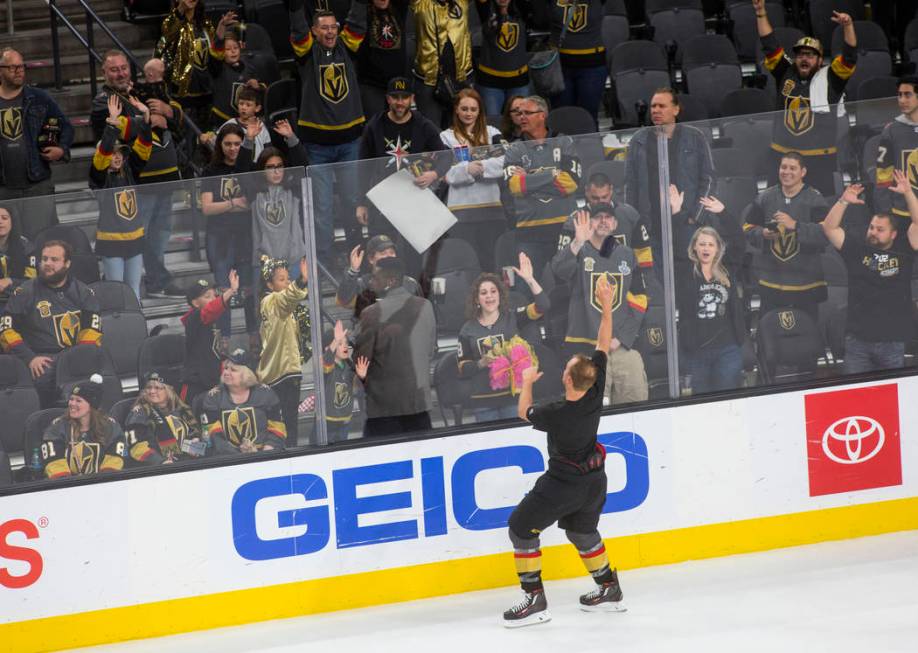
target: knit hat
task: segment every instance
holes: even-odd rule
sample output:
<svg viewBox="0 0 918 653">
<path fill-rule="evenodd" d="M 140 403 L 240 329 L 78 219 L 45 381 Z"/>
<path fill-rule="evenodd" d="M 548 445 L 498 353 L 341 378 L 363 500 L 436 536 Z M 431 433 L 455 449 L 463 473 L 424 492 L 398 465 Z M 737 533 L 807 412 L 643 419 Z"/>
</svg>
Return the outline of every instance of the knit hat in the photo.
<svg viewBox="0 0 918 653">
<path fill-rule="evenodd" d="M 98 409 L 101 403 L 103 392 L 103 380 L 100 374 L 93 374 L 88 381 L 76 383 L 70 390 L 70 396 L 77 396 L 85 400 L 93 409 Z"/>
<path fill-rule="evenodd" d="M 149 371 L 144 374 L 141 380 L 140 388 L 145 388 L 149 383 L 154 382 L 159 383 L 163 385 L 167 385 L 166 381 L 159 372 L 155 371 Z"/>
</svg>

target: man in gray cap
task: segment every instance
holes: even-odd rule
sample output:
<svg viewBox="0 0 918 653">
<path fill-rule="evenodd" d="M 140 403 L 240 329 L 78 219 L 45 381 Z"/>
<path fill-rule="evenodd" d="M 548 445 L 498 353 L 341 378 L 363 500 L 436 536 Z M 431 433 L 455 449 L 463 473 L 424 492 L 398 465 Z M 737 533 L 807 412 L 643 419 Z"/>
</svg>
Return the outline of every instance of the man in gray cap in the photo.
<svg viewBox="0 0 918 653">
<path fill-rule="evenodd" d="M 398 254 L 395 243 L 388 235 L 380 234 L 369 239 L 365 248 L 358 244 L 351 250 L 349 266 L 338 288 L 335 302 L 342 307 L 354 308 L 355 313 L 354 318 L 358 319 L 363 309 L 376 301 L 376 295 L 371 286 L 372 277 L 380 261 L 387 258 L 397 258 Z M 420 297 L 424 296 L 420 286 L 414 278 L 406 275 L 402 279 L 402 286 L 408 293 Z M 371 272 L 361 275 L 361 270 L 365 258 Z"/>
</svg>

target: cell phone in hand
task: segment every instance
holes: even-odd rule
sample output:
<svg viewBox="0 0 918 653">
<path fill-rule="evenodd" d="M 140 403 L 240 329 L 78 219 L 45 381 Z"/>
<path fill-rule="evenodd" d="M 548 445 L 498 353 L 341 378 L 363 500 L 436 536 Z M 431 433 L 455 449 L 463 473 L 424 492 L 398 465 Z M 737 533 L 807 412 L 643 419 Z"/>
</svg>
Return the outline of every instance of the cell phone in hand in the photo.
<svg viewBox="0 0 918 653">
<path fill-rule="evenodd" d="M 772 231 L 779 231 L 779 224 L 777 220 L 772 220 L 767 222 L 763 225 L 765 229 Z"/>
</svg>

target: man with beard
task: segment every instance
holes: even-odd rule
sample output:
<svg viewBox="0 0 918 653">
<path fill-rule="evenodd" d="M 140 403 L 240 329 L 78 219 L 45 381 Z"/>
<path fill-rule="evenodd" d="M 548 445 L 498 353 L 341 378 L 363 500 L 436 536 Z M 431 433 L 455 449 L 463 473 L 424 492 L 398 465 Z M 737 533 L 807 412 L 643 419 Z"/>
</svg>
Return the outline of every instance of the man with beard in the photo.
<svg viewBox="0 0 918 653">
<path fill-rule="evenodd" d="M 863 185 L 853 183 L 831 209 L 822 224 L 826 237 L 841 254 L 848 271 L 849 290 L 845 346 L 844 371 L 848 374 L 899 368 L 904 365 L 905 343 L 912 339 L 914 332 L 911 282 L 915 253 L 918 248 L 918 199 L 906 175 L 897 170 L 894 174 L 895 185 L 889 190 L 902 196 L 908 208 L 910 219 L 906 238 L 898 238 L 897 221 L 890 214 L 875 214 L 870 221 L 865 241 L 846 233 L 841 224 L 848 205 L 866 203 L 858 197 L 863 191 Z"/>
<path fill-rule="evenodd" d="M 6 353 L 13 354 L 29 367 L 43 408 L 51 407 L 56 402 L 58 390 L 55 385 L 55 365 L 57 355 L 65 349 L 78 344 L 101 345 L 102 332 L 98 301 L 92 289 L 70 275 L 72 246 L 64 241 L 54 240 L 46 242 L 40 253 L 39 277 L 25 282 L 15 290 L 0 318 L 0 345 Z"/>
<path fill-rule="evenodd" d="M 58 222 L 54 201 L 50 197 L 54 192 L 50 164 L 57 161 L 69 162 L 74 132 L 71 124 L 55 101 L 43 90 L 25 85 L 25 66 L 21 53 L 7 47 L 0 55 L 0 201 L 24 198 L 43 198 L 20 203 L 20 215 L 26 216 L 21 225 L 23 234 L 31 240 L 39 231 Z"/>
<path fill-rule="evenodd" d="M 619 243 L 614 234 L 618 226 L 613 207 L 607 204 L 591 205 L 590 211 L 578 211 L 574 219 L 574 236 L 569 245 L 561 249 L 551 261 L 552 273 L 572 286 L 572 296 L 569 304 L 567 332 L 564 345 L 567 355 L 586 354 L 596 347 L 596 335 L 602 315 L 602 307 L 595 301 L 597 284 L 600 278 L 606 277 L 613 288 L 612 314 L 616 325 L 615 335 L 608 350 L 608 370 L 603 393 L 611 393 L 611 402 L 615 404 L 644 401 L 648 398 L 648 386 L 644 364 L 640 353 L 632 348 L 647 309 L 647 297 L 642 276 L 637 269 L 637 259 L 632 249 Z"/>
<path fill-rule="evenodd" d="M 764 66 L 775 78 L 779 95 L 777 108 L 780 113 L 775 119 L 771 147 L 774 153 L 774 165 L 771 170 L 777 170 L 781 154 L 795 150 L 805 157 L 811 184 L 827 195 L 834 194 L 834 173 L 836 166 L 836 119 L 835 106 L 843 95 L 847 82 L 854 73 L 857 57 L 857 41 L 853 21 L 850 15 L 833 11 L 832 21 L 843 26 L 844 36 L 841 53 L 833 59 L 830 65 L 823 68 L 823 46 L 818 39 L 807 37 L 800 39 L 793 48 L 793 60 L 786 54 L 775 35 L 765 10 L 765 0 L 753 0 L 757 21 L 757 28 L 765 54 Z M 776 180 L 773 173 L 768 183 L 773 184 Z"/>
</svg>

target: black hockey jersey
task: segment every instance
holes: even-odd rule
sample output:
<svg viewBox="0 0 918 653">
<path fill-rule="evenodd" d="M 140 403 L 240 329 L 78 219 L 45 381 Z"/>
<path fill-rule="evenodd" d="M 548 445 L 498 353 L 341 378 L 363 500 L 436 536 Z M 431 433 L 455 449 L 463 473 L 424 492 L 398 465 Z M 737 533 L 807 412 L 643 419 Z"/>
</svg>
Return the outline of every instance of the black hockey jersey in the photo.
<svg viewBox="0 0 918 653">
<path fill-rule="evenodd" d="M 896 169 L 906 174 L 911 185 L 918 193 L 918 123 L 911 122 L 904 115 L 900 115 L 892 122 L 886 125 L 880 137 L 878 145 L 878 157 L 876 169 L 876 189 L 874 197 L 875 208 L 878 213 L 891 213 L 911 221 L 904 197 L 889 190 L 894 184 L 893 174 Z"/>
<path fill-rule="evenodd" d="M 248 400 L 240 404 L 234 403 L 228 391 L 222 383 L 208 392 L 202 406 L 202 428 L 206 429 L 217 453 L 238 452 L 241 444 L 246 440 L 260 449 L 269 444 L 275 449 L 283 449 L 285 445 L 286 430 L 278 397 L 267 385 L 257 385 L 251 388 Z"/>
<path fill-rule="evenodd" d="M 182 451 L 182 443 L 187 440 L 199 439 L 201 435 L 200 425 L 186 405 L 181 404 L 176 410 L 169 412 L 162 411 L 152 406 L 135 405 L 125 420 L 124 434 L 130 457 L 137 462 L 150 465 L 162 464 L 167 457 L 175 460 L 192 457 Z"/>
<path fill-rule="evenodd" d="M 46 476 L 51 479 L 123 470 L 126 451 L 125 442 L 121 427 L 111 418 L 107 418 L 106 426 L 109 432 L 104 442 L 95 441 L 85 432 L 75 437 L 71 435 L 71 420 L 64 416 L 54 420 L 44 434 L 41 449 L 41 457 Z"/>
</svg>

